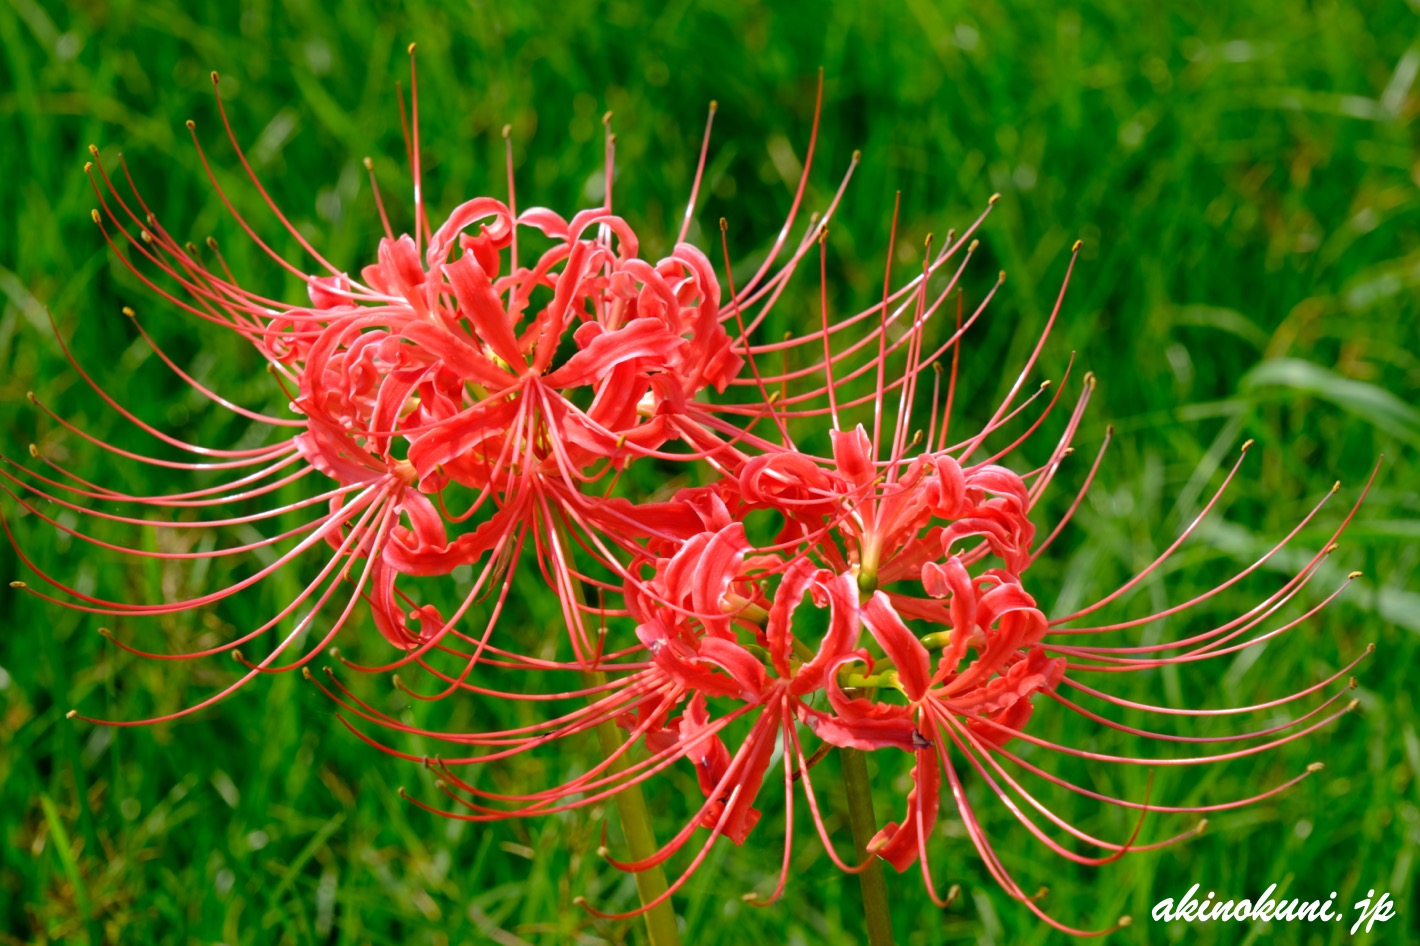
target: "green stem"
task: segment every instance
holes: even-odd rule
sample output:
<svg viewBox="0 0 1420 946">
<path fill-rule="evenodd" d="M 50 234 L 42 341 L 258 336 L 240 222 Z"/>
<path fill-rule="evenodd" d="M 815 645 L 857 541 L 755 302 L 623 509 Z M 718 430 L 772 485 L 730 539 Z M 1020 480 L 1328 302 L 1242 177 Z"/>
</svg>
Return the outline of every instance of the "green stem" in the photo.
<svg viewBox="0 0 1420 946">
<path fill-rule="evenodd" d="M 840 754 L 843 778 L 846 790 L 851 829 L 859 860 L 867 856 L 867 846 L 877 829 L 865 757 L 861 750 L 842 748 Z M 873 863 L 858 875 L 862 894 L 866 927 L 869 946 L 894 946 L 886 884 L 881 861 L 875 858 Z"/>
<path fill-rule="evenodd" d="M 642 860 L 654 854 L 658 849 L 644 795 L 638 782 L 617 791 L 615 798 L 631 860 Z M 651 946 L 679 946 L 680 940 L 674 909 L 670 898 L 666 898 L 643 915 Z M 640 901 L 644 906 L 664 894 L 668 885 L 660 864 L 634 873 Z M 603 757 L 609 758 L 622 747 L 622 739 L 615 723 L 609 719 L 597 725 L 595 731 Z M 625 770 L 628 763 L 623 753 L 608 768 L 608 774 L 615 775 Z M 595 671 L 583 674 L 592 687 L 605 683 L 605 673 Z"/>
<path fill-rule="evenodd" d="M 640 861 L 652 856 L 658 849 L 645 798 L 639 783 L 632 783 L 620 789 L 614 795 L 631 861 Z M 672 898 L 666 897 L 643 914 L 650 946 L 681 946 Z M 641 905 L 646 906 L 659 898 L 669 889 L 664 872 L 659 864 L 634 873 Z M 614 721 L 607 718 L 594 728 L 602 755 L 610 760 L 623 746 L 622 738 Z M 554 519 L 553 526 L 564 555 L 570 555 L 572 546 L 564 522 Z M 570 590 L 579 605 L 585 606 L 586 598 L 582 584 L 572 575 L 568 575 Z M 603 671 L 586 671 L 583 676 L 589 688 L 602 687 L 607 681 Z M 607 774 L 614 777 L 625 771 L 629 764 L 624 752 L 607 767 Z"/>
</svg>

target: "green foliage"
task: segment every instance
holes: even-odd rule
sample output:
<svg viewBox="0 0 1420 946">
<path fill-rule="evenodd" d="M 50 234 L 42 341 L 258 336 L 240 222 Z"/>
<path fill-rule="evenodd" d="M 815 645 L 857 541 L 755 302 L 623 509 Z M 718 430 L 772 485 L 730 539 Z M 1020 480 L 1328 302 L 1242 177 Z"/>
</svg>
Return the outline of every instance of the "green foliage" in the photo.
<svg viewBox="0 0 1420 946">
<path fill-rule="evenodd" d="M 1054 858 L 968 775 L 972 797 L 1005 862 L 1056 916 L 1090 927 L 1135 916 L 1115 942 L 1344 942 L 1346 928 L 1153 925 L 1149 907 L 1193 884 L 1243 898 L 1276 881 L 1292 895 L 1351 902 L 1387 889 L 1400 911 L 1378 941 L 1414 936 L 1420 744 L 1409 673 L 1420 653 L 1417 463 L 1420 332 L 1415 12 L 1400 3 L 1180 4 L 1169 13 L 1117 0 L 1068 5 L 980 3 L 702 5 L 328 2 L 56 3 L 16 0 L 0 8 L 0 212 L 0 424 L 4 452 L 21 458 L 27 443 L 118 490 L 175 491 L 187 480 L 105 457 L 25 403 L 28 390 L 96 435 L 133 450 L 153 446 L 82 387 L 49 333 L 48 308 L 82 364 L 140 415 L 196 442 L 251 445 L 262 434 L 212 408 L 158 364 L 119 309 L 132 304 L 156 339 L 197 377 L 242 404 L 281 407 L 259 358 L 149 294 L 110 254 L 88 216 L 95 199 L 81 168 L 93 141 L 111 174 L 122 150 L 147 201 L 180 239 L 216 236 L 232 269 L 257 291 L 297 299 L 301 289 L 245 239 L 206 179 L 182 122 L 193 118 L 220 184 L 277 251 L 300 257 L 247 183 L 222 136 L 206 73 L 217 68 L 233 125 L 275 200 L 327 258 L 353 270 L 371 259 L 380 230 L 360 159 L 370 154 L 397 227 L 411 211 L 393 83 L 405 76 L 404 45 L 417 39 L 426 190 L 435 214 L 476 193 L 505 194 L 501 127 L 513 126 L 520 201 L 570 211 L 600 199 L 602 113 L 612 109 L 619 144 L 615 201 L 653 251 L 670 246 L 684 206 L 708 101 L 720 102 L 707 182 L 691 238 L 713 252 L 724 215 L 738 269 L 761 259 L 786 211 L 809 129 L 816 67 L 824 66 L 827 92 L 809 206 L 824 205 L 855 148 L 863 157 L 831 237 L 832 300 L 841 312 L 879 287 L 895 190 L 904 195 L 898 272 L 918 267 L 924 234 L 967 224 L 998 190 L 968 297 L 1011 273 L 962 361 L 962 414 L 980 422 L 1010 382 L 1045 321 L 1074 238 L 1086 244 L 1040 376 L 1058 378 L 1070 353 L 1102 379 L 1075 456 L 1041 522 L 1063 511 L 1111 421 L 1117 436 L 1078 519 L 1030 576 L 1043 607 L 1063 614 L 1113 588 L 1166 547 L 1213 492 L 1243 439 L 1258 440 L 1229 496 L 1160 576 L 1101 613 L 1119 621 L 1186 600 L 1258 558 L 1340 478 L 1343 490 L 1286 555 L 1194 614 L 1142 632 L 1142 641 L 1187 635 L 1248 609 L 1325 542 L 1382 452 L 1387 457 L 1364 509 L 1299 607 L 1311 606 L 1353 567 L 1366 573 L 1330 610 L 1263 648 L 1178 671 L 1109 682 L 1126 698 L 1196 707 L 1257 703 L 1329 674 L 1375 641 L 1378 653 L 1358 669 L 1361 712 L 1279 751 L 1197 771 L 1162 770 L 1151 789 L 1155 803 L 1210 803 L 1262 791 L 1320 758 L 1329 768 L 1282 797 L 1215 817 L 1201 839 L 1093 870 Z M 99 621 L 5 589 L 0 615 L 0 943 L 638 943 L 639 925 L 596 922 L 570 904 L 576 894 L 627 908 L 635 889 L 595 855 L 608 809 L 480 828 L 434 818 L 398 798 L 397 788 L 436 798 L 430 773 L 371 751 L 336 722 L 331 704 L 293 673 L 262 681 L 199 715 L 159 727 L 115 730 L 66 722 L 68 708 L 131 719 L 202 700 L 235 678 L 230 662 L 156 663 L 127 656 L 94 633 Z M 830 865 L 799 810 L 792 882 L 782 903 L 760 911 L 738 894 L 771 886 L 782 848 L 783 800 L 769 786 L 763 824 L 743 850 L 721 844 L 676 901 L 691 944 L 859 941 L 855 886 Z M 1038 943 L 1056 938 L 992 884 L 954 814 L 935 838 L 937 883 L 961 882 L 965 900 L 943 913 L 929 906 L 917 871 L 888 877 L 899 943 Z M 231 569 L 141 564 L 72 544 L 6 500 L 3 510 L 34 562 L 81 589 L 118 596 L 191 595 L 232 580 Z M 152 650 L 211 646 L 261 622 L 302 585 L 287 575 L 202 617 L 163 619 L 133 636 Z M 1109 752 L 1139 747 L 1044 701 L 1031 724 L 1044 737 Z M 1143 797 L 1146 775 L 1052 757 L 1046 764 L 1099 792 Z M 1079 798 L 1042 789 L 1041 797 L 1086 830 L 1122 840 L 1134 825 Z M 815 280 L 801 277 L 766 332 L 813 323 L 818 311 Z M 469 699 L 442 711 L 449 725 L 518 721 L 519 708 Z M 648 789 L 668 835 L 694 784 L 686 772 Z M 878 818 L 901 817 L 906 773 L 882 772 Z M 551 756 L 497 788 L 523 790 L 580 762 Z M 526 584 L 525 633 L 551 633 L 557 613 Z M 391 712 L 432 717 L 376 678 L 361 692 Z M 829 761 L 821 783 L 841 850 L 849 834 Z M 1187 819 L 1150 815 L 1144 838 L 1186 830 Z M 0 575 L 25 577 L 7 545 Z M 1286 718 L 1262 712 L 1242 723 L 1258 729 Z"/>
</svg>

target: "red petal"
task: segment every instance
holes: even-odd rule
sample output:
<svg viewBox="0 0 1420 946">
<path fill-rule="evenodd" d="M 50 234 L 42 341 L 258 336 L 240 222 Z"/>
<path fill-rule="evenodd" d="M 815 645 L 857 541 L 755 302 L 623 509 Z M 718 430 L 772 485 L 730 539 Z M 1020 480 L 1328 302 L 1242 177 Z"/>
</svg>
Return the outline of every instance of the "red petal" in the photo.
<svg viewBox="0 0 1420 946">
<path fill-rule="evenodd" d="M 508 316 L 499 297 L 484 270 L 472 255 L 466 254 L 456 261 L 443 266 L 443 271 L 449 280 L 462 314 L 472 322 L 476 336 L 513 369 L 526 365 Z"/>
</svg>

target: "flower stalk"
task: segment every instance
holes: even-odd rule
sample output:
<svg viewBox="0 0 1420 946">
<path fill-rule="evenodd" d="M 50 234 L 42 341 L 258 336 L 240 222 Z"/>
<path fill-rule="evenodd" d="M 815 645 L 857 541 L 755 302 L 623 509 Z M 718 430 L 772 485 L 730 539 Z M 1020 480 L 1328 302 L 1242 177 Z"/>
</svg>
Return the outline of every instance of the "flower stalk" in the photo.
<svg viewBox="0 0 1420 946">
<path fill-rule="evenodd" d="M 672 900 L 667 894 L 668 885 L 663 868 L 656 864 L 634 873 L 640 904 L 647 909 L 643 915 L 650 946 L 680 946 L 680 938 Z M 639 782 L 631 781 L 614 796 L 631 861 L 639 861 L 653 857 L 658 848 L 646 801 Z M 613 778 L 623 776 L 629 764 L 615 720 L 604 719 L 595 726 L 595 734 L 602 757 L 608 761 L 607 774 Z M 602 670 L 587 670 L 582 675 L 587 688 L 603 688 L 607 682 L 607 676 Z M 570 554 L 571 538 L 564 523 L 553 521 L 559 545 Z M 569 584 L 572 596 L 579 607 L 585 608 L 587 595 L 580 581 L 572 580 Z"/>
<path fill-rule="evenodd" d="M 846 747 L 839 750 L 842 774 L 846 794 L 851 830 L 857 858 L 862 861 L 867 858 L 869 842 L 877 832 L 871 788 L 864 753 L 860 750 Z M 893 946 L 893 937 L 886 883 L 881 860 L 875 859 L 858 876 L 863 900 L 864 918 L 869 946 Z"/>
<path fill-rule="evenodd" d="M 643 914 L 650 946 L 679 946 L 680 938 L 672 900 L 665 895 L 668 885 L 663 869 L 658 865 L 634 873 L 641 905 L 656 904 Z M 615 799 L 628 849 L 633 860 L 641 860 L 654 855 L 657 847 L 649 811 L 639 783 L 633 782 L 616 794 Z M 616 755 L 623 743 L 614 722 L 606 719 L 596 727 L 596 736 L 603 758 L 614 759 L 607 772 L 614 776 L 621 775 L 627 766 L 624 756 Z M 606 681 L 605 673 L 594 671 L 584 675 L 589 686 L 603 686 Z"/>
</svg>

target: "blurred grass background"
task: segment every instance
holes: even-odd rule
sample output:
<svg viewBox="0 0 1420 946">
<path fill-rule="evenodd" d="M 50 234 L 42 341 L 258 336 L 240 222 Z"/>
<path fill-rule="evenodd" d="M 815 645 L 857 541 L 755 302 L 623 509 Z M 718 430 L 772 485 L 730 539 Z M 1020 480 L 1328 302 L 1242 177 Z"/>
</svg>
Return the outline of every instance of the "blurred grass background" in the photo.
<svg viewBox="0 0 1420 946">
<path fill-rule="evenodd" d="M 1131 698 L 1199 706 L 1256 703 L 1321 677 L 1375 641 L 1378 654 L 1359 669 L 1361 712 L 1281 752 L 1156 781 L 1155 800 L 1206 804 L 1262 789 L 1320 758 L 1329 768 L 1279 799 L 1215 817 L 1201 839 L 1093 871 L 1053 858 L 973 786 L 1004 858 L 1061 918 L 1089 926 L 1135 915 L 1114 942 L 1340 943 L 1348 926 L 1158 926 L 1148 909 L 1194 884 L 1244 898 L 1277 881 L 1292 895 L 1351 904 L 1371 888 L 1388 891 L 1400 913 L 1374 940 L 1414 939 L 1420 742 L 1410 671 L 1418 652 L 1420 377 L 1420 157 L 1415 150 L 1420 19 L 1407 3 L 1180 4 L 1168 14 L 1116 0 L 1073 5 L 908 2 L 890 5 L 606 3 L 538 12 L 533 5 L 334 2 L 8 2 L 0 6 L 0 209 L 0 415 L 5 453 L 22 457 L 27 442 L 123 489 L 174 490 L 178 481 L 110 462 L 29 408 L 28 389 L 118 444 L 144 443 L 77 384 L 47 330 L 48 306 L 83 363 L 143 415 L 203 443 L 253 436 L 156 366 L 118 310 L 128 303 L 196 375 L 250 406 L 279 403 L 256 357 L 151 298 L 110 256 L 88 218 L 94 198 L 80 169 L 94 141 L 111 169 L 122 149 L 152 206 L 179 237 L 216 235 L 234 269 L 256 289 L 300 297 L 223 214 L 181 125 L 194 117 L 222 181 L 267 236 L 276 233 L 219 134 L 207 73 L 216 68 L 238 133 L 278 202 L 331 260 L 354 269 L 371 260 L 379 231 L 360 159 L 372 154 L 397 226 L 410 212 L 393 82 L 405 76 L 404 45 L 418 40 L 427 190 L 435 217 L 469 195 L 504 193 L 501 126 L 513 124 L 521 202 L 571 211 L 599 200 L 602 112 L 616 111 L 619 206 L 652 252 L 667 249 L 679 222 L 709 99 L 720 102 L 707 186 L 693 238 L 705 244 L 726 215 L 738 260 L 750 266 L 782 221 L 809 127 L 817 66 L 828 78 L 812 206 L 822 206 L 855 148 L 864 156 L 832 236 L 836 298 L 871 302 L 896 189 L 904 194 L 901 272 L 918 265 L 922 235 L 969 222 L 993 191 L 1004 195 L 984 231 L 978 290 L 1003 266 L 1011 276 L 963 362 L 965 414 L 984 418 L 1043 324 L 1074 238 L 1087 241 L 1063 318 L 1041 368 L 1055 378 L 1071 350 L 1103 381 L 1078 443 L 1090 455 L 1111 421 L 1119 435 L 1078 525 L 1031 574 L 1041 604 L 1060 614 L 1112 588 L 1166 545 L 1200 507 L 1243 438 L 1259 441 L 1231 497 L 1163 577 L 1108 612 L 1125 618 L 1193 596 L 1266 550 L 1339 478 L 1344 490 L 1283 566 L 1321 546 L 1381 452 L 1388 458 L 1369 500 L 1305 604 L 1354 567 L 1367 573 L 1332 609 L 1278 641 L 1228 660 L 1118 683 Z M 106 646 L 90 619 L 6 591 L 0 610 L 0 943 L 639 943 L 639 925 L 595 922 L 569 903 L 578 892 L 629 907 L 629 883 L 594 856 L 605 811 L 482 828 L 434 819 L 397 799 L 397 785 L 432 794 L 428 774 L 373 753 L 338 726 L 325 699 L 288 674 L 177 724 L 120 731 L 65 723 L 68 708 L 128 718 L 194 701 L 231 678 L 230 663 L 145 664 Z M 742 852 L 722 846 L 676 901 L 691 944 L 857 942 L 856 882 L 837 875 L 803 824 L 788 896 L 768 911 L 738 900 L 777 871 L 782 803 L 772 785 L 762 795 L 765 823 Z M 1056 938 L 991 883 L 952 815 L 936 838 L 938 882 L 961 881 L 965 900 L 944 913 L 929 906 L 916 871 L 889 879 L 900 943 L 1041 943 Z M 22 516 L 15 528 L 39 563 L 81 586 L 132 599 L 218 586 L 224 573 L 141 567 L 57 541 L 53 530 Z M 298 584 L 291 577 L 202 618 L 162 621 L 139 644 L 213 642 L 266 613 Z M 1180 636 L 1247 609 L 1276 584 L 1275 571 L 1144 637 Z M 1137 748 L 1045 703 L 1031 725 L 1042 736 L 1107 750 Z M 1076 799 L 1048 797 L 1085 828 L 1123 838 L 1132 823 Z M 1144 776 L 1063 763 L 1058 770 L 1103 790 L 1143 795 Z M 694 785 L 684 771 L 650 792 L 656 808 L 679 811 Z M 776 326 L 815 316 L 815 282 L 803 278 Z M 512 710 L 473 701 L 452 711 L 467 724 L 509 719 Z M 901 817 L 900 781 L 879 792 L 880 818 Z M 1051 523 L 1081 478 L 1076 468 L 1041 517 Z M 528 628 L 551 628 L 556 613 L 532 600 Z M 1188 822 L 1152 817 L 1145 835 L 1162 836 Z M 20 563 L 4 548 L 0 573 L 19 576 Z"/>
</svg>

